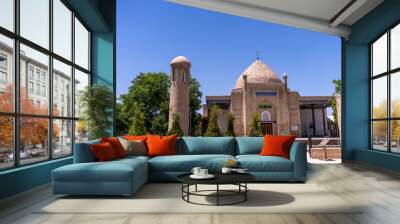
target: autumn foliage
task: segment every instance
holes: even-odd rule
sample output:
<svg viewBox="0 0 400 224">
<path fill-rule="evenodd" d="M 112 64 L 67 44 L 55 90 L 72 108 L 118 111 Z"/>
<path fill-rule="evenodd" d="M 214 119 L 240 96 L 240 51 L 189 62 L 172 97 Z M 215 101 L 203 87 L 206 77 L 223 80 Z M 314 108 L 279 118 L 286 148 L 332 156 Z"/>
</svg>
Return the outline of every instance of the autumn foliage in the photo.
<svg viewBox="0 0 400 224">
<path fill-rule="evenodd" d="M 35 118 L 22 116 L 20 119 L 20 148 L 24 149 L 26 145 L 46 144 L 48 139 L 48 118 Z M 29 97 L 24 87 L 20 87 L 20 108 L 21 114 L 48 115 L 48 107 L 46 102 L 39 105 L 35 105 L 33 101 Z M 13 116 L 0 116 L 0 148 L 6 148 L 13 149 Z M 12 113 L 14 105 L 13 86 L 9 85 L 4 93 L 0 93 L 0 111 Z M 59 134 L 59 128 L 55 124 L 53 127 L 53 138 L 57 138 Z"/>
</svg>

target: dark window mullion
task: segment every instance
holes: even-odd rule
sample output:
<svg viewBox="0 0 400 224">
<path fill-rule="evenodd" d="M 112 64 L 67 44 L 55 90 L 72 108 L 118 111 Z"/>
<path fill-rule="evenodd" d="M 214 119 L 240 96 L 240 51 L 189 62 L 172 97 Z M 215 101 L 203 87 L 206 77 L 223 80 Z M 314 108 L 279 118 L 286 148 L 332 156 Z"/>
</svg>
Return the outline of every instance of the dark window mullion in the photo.
<svg viewBox="0 0 400 224">
<path fill-rule="evenodd" d="M 48 87 L 49 94 L 47 94 L 49 98 L 48 102 L 49 104 L 49 108 L 48 112 L 50 117 L 48 120 L 48 150 L 49 156 L 48 154 L 49 159 L 53 159 L 53 124 L 51 116 L 53 115 L 53 59 L 52 55 L 49 55 L 49 62 L 48 81 L 49 84 Z M 50 52 L 53 52 L 53 0 L 49 0 L 49 48 Z"/>
<path fill-rule="evenodd" d="M 15 38 L 14 41 L 14 97 L 14 113 L 19 113 L 20 109 L 19 101 L 20 99 L 20 78 L 19 80 L 20 74 L 20 46 L 19 39 Z M 19 141 L 20 143 L 20 119 L 14 116 L 14 131 L 13 135 L 14 143 L 14 166 L 19 166 L 20 162 L 20 156 L 19 152 L 20 146 Z M 19 33 L 20 21 L 19 17 L 20 1 L 18 0 L 14 0 L 14 29 L 17 35 Z"/>
<path fill-rule="evenodd" d="M 391 122 L 390 118 L 392 117 L 391 114 L 391 75 L 390 72 L 387 76 L 387 118 L 389 118 L 387 124 L 387 138 L 388 144 L 387 151 L 390 152 L 391 152 Z M 390 60 L 391 62 L 390 53 L 391 49 L 390 40 L 390 29 L 387 33 L 387 71 L 390 71 Z"/>
<path fill-rule="evenodd" d="M 71 117 L 75 118 L 75 66 L 74 66 L 72 66 L 71 69 L 71 88 L 72 94 L 71 111 Z M 72 25 L 72 29 L 71 36 L 72 34 L 71 43 L 71 49 L 72 63 L 75 65 L 75 19 L 74 21 L 75 16 L 75 12 L 73 11 L 72 10 L 71 21 Z M 72 124 L 71 137 L 71 147 L 72 155 L 74 154 L 75 136 L 75 126 L 76 121 L 74 120 L 73 120 L 71 126 Z"/>
</svg>

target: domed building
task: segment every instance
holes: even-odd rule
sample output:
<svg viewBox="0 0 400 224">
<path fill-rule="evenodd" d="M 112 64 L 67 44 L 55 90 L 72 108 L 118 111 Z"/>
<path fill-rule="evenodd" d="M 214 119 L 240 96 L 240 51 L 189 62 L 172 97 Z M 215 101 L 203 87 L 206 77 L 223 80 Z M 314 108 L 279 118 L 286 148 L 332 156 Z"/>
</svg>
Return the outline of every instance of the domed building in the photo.
<svg viewBox="0 0 400 224">
<path fill-rule="evenodd" d="M 218 119 L 218 124 L 223 134 L 227 128 L 227 116 L 231 113 L 235 116 L 234 128 L 235 134 L 239 136 L 248 134 L 250 127 L 253 114 L 258 113 L 261 119 L 260 124 L 263 130 L 264 134 L 289 134 L 299 136 L 305 136 L 309 134 L 313 136 L 325 136 L 330 135 L 326 108 L 330 106 L 329 102 L 330 96 L 301 97 L 297 91 L 291 91 L 288 87 L 288 76 L 284 73 L 282 79 L 265 63 L 257 58 L 254 62 L 245 69 L 239 77 L 230 95 L 224 96 L 206 96 L 203 115 L 208 116 L 209 108 L 213 105 L 218 105 L 220 109 Z"/>
</svg>

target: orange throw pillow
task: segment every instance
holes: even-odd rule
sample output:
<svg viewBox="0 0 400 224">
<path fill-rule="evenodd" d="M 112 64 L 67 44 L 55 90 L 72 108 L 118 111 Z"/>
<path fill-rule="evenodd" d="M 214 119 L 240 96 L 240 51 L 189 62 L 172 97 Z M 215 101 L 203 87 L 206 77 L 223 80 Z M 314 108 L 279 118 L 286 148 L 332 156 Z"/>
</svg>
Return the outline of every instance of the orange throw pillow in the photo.
<svg viewBox="0 0 400 224">
<path fill-rule="evenodd" d="M 117 158 L 125 157 L 126 155 L 126 151 L 123 146 L 120 142 L 117 137 L 103 137 L 101 140 L 101 142 L 108 142 L 112 147 L 114 151 Z"/>
<path fill-rule="evenodd" d="M 148 152 L 148 156 L 152 157 L 166 155 L 175 155 L 176 153 L 176 145 L 177 135 L 168 136 L 164 136 L 150 135 L 147 139 Z"/>
<path fill-rule="evenodd" d="M 265 156 L 278 156 L 283 157 L 289 159 L 290 151 L 290 149 L 296 137 L 294 136 L 279 136 L 265 135 L 264 138 L 264 144 L 262 149 L 260 155 Z"/>
<path fill-rule="evenodd" d="M 103 162 L 104 161 L 108 161 L 116 159 L 117 157 L 115 154 L 115 152 L 111 144 L 107 142 L 102 142 L 104 143 L 94 144 L 91 145 L 91 149 L 97 161 Z"/>
</svg>

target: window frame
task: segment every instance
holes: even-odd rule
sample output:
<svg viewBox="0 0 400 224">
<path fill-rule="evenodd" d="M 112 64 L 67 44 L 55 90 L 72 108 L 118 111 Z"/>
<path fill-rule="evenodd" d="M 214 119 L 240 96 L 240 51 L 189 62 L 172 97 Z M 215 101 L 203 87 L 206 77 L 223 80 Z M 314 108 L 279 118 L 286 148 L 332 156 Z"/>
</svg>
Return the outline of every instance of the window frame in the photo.
<svg viewBox="0 0 400 224">
<path fill-rule="evenodd" d="M 13 112 L 0 112 L 0 116 L 11 116 L 13 120 L 13 166 L 0 168 L 0 172 L 21 167 L 45 162 L 50 160 L 63 158 L 72 156 L 74 151 L 76 121 L 80 118 L 75 116 L 75 108 L 72 107 L 70 116 L 53 115 L 53 58 L 67 65 L 71 66 L 71 83 L 75 83 L 75 68 L 89 76 L 89 81 L 88 86 L 92 86 L 91 59 L 91 53 L 92 45 L 91 43 L 92 31 L 80 16 L 72 8 L 65 0 L 58 0 L 67 8 L 71 11 L 71 16 L 70 20 L 71 24 L 71 58 L 67 59 L 53 51 L 53 23 L 54 19 L 53 14 L 53 0 L 48 0 L 49 4 L 49 45 L 48 49 L 27 39 L 20 35 L 20 0 L 13 0 L 14 19 L 14 30 L 12 31 L 0 26 L 0 35 L 13 39 L 13 56 L 12 73 L 14 80 L 14 87 Z M 48 99 L 48 113 L 45 115 L 20 113 L 20 46 L 22 44 L 48 56 L 49 60 L 48 67 L 48 77 L 46 90 Z M 48 143 L 48 157 L 40 161 L 31 163 L 21 164 L 20 157 L 19 143 L 20 133 L 20 119 L 25 117 L 32 118 L 43 118 L 47 119 L 48 125 L 48 134 L 47 139 Z M 54 148 L 52 143 L 53 123 L 55 120 L 62 120 L 71 121 L 71 154 L 67 155 L 57 156 L 53 156 Z M 87 70 L 75 63 L 75 18 L 81 23 L 88 32 L 88 55 L 89 66 Z M 73 106 L 75 102 L 75 90 L 74 85 L 71 85 L 72 101 Z M 33 70 L 33 81 L 35 86 L 36 74 L 36 70 Z M 30 74 L 26 73 L 27 80 L 30 80 Z M 41 83 L 41 77 L 39 77 L 39 83 Z"/>
<path fill-rule="evenodd" d="M 391 32 L 394 27 L 400 26 L 400 22 L 398 21 L 392 25 L 370 42 L 368 46 L 369 46 L 369 136 L 370 150 L 390 153 L 395 154 L 400 154 L 400 152 L 392 152 L 392 121 L 400 121 L 400 117 L 392 117 L 392 102 L 391 93 L 392 89 L 391 82 L 392 76 L 399 72 L 400 72 L 400 67 L 395 68 L 391 69 Z M 373 118 L 373 81 L 382 77 L 386 77 L 387 94 L 386 117 L 384 118 Z M 386 71 L 375 75 L 373 73 L 373 44 L 386 34 L 387 36 L 387 64 Z M 373 122 L 377 121 L 386 121 L 387 128 L 386 151 L 381 150 L 374 148 L 374 143 Z"/>
</svg>

